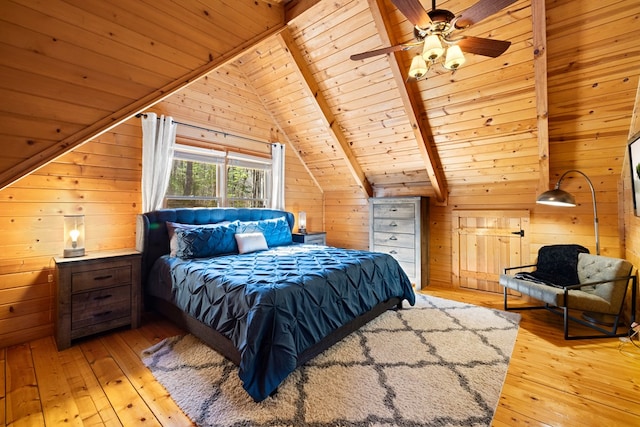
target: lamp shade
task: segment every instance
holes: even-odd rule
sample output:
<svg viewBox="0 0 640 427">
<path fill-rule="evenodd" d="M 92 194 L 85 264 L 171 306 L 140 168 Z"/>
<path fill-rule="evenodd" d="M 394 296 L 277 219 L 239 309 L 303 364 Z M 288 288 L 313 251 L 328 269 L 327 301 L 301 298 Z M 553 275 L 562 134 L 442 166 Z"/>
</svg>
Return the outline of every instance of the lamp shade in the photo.
<svg viewBox="0 0 640 427">
<path fill-rule="evenodd" d="M 541 204 L 555 206 L 568 207 L 572 207 L 576 206 L 575 199 L 573 195 L 565 191 L 556 188 L 552 190 L 547 191 L 538 196 L 536 202 L 537 204 Z"/>
<path fill-rule="evenodd" d="M 418 79 L 425 75 L 427 73 L 428 69 L 427 65 L 425 61 L 422 56 L 416 55 L 412 60 L 410 69 L 408 73 L 410 77 Z"/>
<path fill-rule="evenodd" d="M 431 34 L 424 39 L 424 43 L 422 57 L 426 61 L 434 61 L 440 57 L 444 53 L 444 49 L 437 35 Z"/>
<path fill-rule="evenodd" d="M 303 234 L 306 233 L 306 212 L 304 211 L 300 211 L 298 215 L 298 229 L 299 233 Z"/>
<path fill-rule="evenodd" d="M 448 47 L 446 56 L 445 61 L 443 65 L 446 68 L 450 70 L 455 70 L 465 63 L 465 59 L 461 49 L 458 45 L 453 45 Z"/>
<path fill-rule="evenodd" d="M 64 216 L 64 246 L 63 257 L 76 257 L 85 255 L 84 241 L 85 239 L 84 215 L 71 215 L 67 216 Z"/>
</svg>

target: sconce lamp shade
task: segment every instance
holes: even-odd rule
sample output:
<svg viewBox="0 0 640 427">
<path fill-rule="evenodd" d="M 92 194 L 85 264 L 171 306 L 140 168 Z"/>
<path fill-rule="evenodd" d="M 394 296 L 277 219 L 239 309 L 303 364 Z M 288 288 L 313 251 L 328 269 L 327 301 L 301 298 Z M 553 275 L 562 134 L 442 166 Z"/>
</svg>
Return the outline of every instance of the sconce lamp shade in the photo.
<svg viewBox="0 0 640 427">
<path fill-rule="evenodd" d="M 85 255 L 85 251 L 84 242 L 85 238 L 84 219 L 84 215 L 71 215 L 67 216 L 64 216 L 64 248 L 63 257 L 77 257 Z"/>
<path fill-rule="evenodd" d="M 298 215 L 298 232 L 302 234 L 306 234 L 306 212 L 302 211 L 300 211 Z"/>
<path fill-rule="evenodd" d="M 431 34 L 424 39 L 424 43 L 422 56 L 425 61 L 434 61 L 440 57 L 444 53 L 444 49 L 437 35 Z"/>
<path fill-rule="evenodd" d="M 410 77 L 417 79 L 421 78 L 423 76 L 427 73 L 428 69 L 427 65 L 425 61 L 422 56 L 416 55 L 412 60 L 410 69 L 408 73 Z"/>
<path fill-rule="evenodd" d="M 553 206 L 568 207 L 575 207 L 576 205 L 575 199 L 573 195 L 565 191 L 555 188 L 557 189 L 550 190 L 543 193 L 537 197 L 536 203 L 541 204 Z"/>
<path fill-rule="evenodd" d="M 455 70 L 465 63 L 465 58 L 461 49 L 458 45 L 451 45 L 447 50 L 445 61 L 443 65 L 446 69 Z"/>
</svg>

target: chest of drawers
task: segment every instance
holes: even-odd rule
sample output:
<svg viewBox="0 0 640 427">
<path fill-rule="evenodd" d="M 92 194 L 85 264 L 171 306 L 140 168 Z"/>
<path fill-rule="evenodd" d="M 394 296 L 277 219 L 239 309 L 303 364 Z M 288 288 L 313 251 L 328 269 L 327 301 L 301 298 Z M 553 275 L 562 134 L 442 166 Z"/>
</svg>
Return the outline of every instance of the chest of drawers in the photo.
<svg viewBox="0 0 640 427">
<path fill-rule="evenodd" d="M 56 342 L 59 350 L 68 348 L 74 339 L 122 326 L 129 325 L 134 328 L 138 327 L 140 319 L 140 254 L 134 250 L 116 250 L 90 253 L 85 256 L 74 258 L 55 258 L 57 275 L 56 322 Z"/>
<path fill-rule="evenodd" d="M 370 250 L 390 254 L 397 260 L 417 290 L 428 284 L 429 225 L 428 220 L 428 198 L 422 197 L 393 197 L 389 198 L 370 198 Z"/>
</svg>

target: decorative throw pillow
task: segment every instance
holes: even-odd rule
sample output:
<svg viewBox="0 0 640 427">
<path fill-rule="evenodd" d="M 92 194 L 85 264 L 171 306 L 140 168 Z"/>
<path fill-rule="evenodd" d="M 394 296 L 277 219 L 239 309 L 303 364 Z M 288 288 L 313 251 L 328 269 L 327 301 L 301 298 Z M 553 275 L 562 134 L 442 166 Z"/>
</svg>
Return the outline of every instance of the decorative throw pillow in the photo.
<svg viewBox="0 0 640 427">
<path fill-rule="evenodd" d="M 174 231 L 178 228 L 187 229 L 193 229 L 207 227 L 215 227 L 223 225 L 228 225 L 231 221 L 226 221 L 218 223 L 212 224 L 206 224 L 198 225 L 194 224 L 176 223 L 167 221 L 166 224 L 167 229 L 170 243 L 170 256 L 175 257 L 177 252 L 177 237 Z"/>
<path fill-rule="evenodd" d="M 291 230 L 285 217 L 279 217 L 279 218 L 255 221 L 244 221 L 239 223 L 236 232 L 239 233 L 250 233 L 259 232 L 263 234 L 266 240 L 268 247 L 273 247 L 291 244 L 292 242 L 292 237 Z"/>
<path fill-rule="evenodd" d="M 265 238 L 263 234 L 258 232 L 253 233 L 236 233 L 235 237 L 237 244 L 239 253 L 241 254 L 264 250 L 269 249 Z"/>
<path fill-rule="evenodd" d="M 227 225 L 210 226 L 194 228 L 176 228 L 175 233 L 177 240 L 176 256 L 185 259 L 210 257 L 212 256 L 231 253 L 237 253 L 237 246 L 235 238 L 235 234 L 237 223 L 233 222 Z"/>
</svg>

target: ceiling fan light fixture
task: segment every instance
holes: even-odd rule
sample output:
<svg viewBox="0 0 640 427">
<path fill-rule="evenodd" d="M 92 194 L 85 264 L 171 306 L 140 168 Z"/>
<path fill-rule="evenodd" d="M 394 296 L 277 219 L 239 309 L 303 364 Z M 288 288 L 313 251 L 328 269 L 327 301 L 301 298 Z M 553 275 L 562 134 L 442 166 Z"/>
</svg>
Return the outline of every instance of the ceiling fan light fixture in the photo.
<svg viewBox="0 0 640 427">
<path fill-rule="evenodd" d="M 410 77 L 418 79 L 427 74 L 428 68 L 426 63 L 422 56 L 416 55 L 412 60 L 410 69 L 408 73 Z"/>
<path fill-rule="evenodd" d="M 465 58 L 459 45 L 453 45 L 448 47 L 445 60 L 443 66 L 447 69 L 452 70 L 456 70 L 465 63 Z"/>
<path fill-rule="evenodd" d="M 444 52 L 442 45 L 438 36 L 434 34 L 431 34 L 424 39 L 424 43 L 422 56 L 425 61 L 434 61 L 441 57 Z"/>
</svg>

